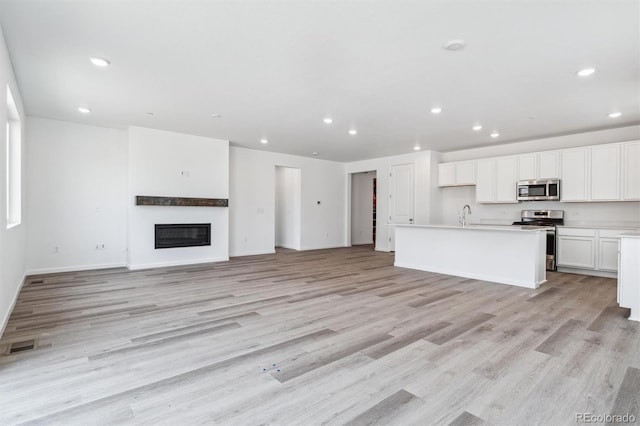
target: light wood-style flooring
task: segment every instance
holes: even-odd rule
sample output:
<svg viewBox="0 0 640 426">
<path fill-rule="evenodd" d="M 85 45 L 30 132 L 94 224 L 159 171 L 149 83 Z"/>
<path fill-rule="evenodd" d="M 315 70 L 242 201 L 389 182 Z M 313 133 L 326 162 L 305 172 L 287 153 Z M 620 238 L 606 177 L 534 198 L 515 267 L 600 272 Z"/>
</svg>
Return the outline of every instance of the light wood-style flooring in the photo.
<svg viewBox="0 0 640 426">
<path fill-rule="evenodd" d="M 640 415 L 640 324 L 626 320 L 627 311 L 616 306 L 616 280 L 550 272 L 549 282 L 534 290 L 393 267 L 393 254 L 374 252 L 369 245 L 350 248 L 298 252 L 280 249 L 276 254 L 237 258 L 225 263 L 135 271 L 117 269 L 55 274 L 28 277 L 0 344 L 3 354 L 10 344 L 36 338 L 36 349 L 0 357 L 0 424 L 97 424 L 366 425 L 494 424 L 499 425 L 575 425 L 577 413 Z"/>
</svg>

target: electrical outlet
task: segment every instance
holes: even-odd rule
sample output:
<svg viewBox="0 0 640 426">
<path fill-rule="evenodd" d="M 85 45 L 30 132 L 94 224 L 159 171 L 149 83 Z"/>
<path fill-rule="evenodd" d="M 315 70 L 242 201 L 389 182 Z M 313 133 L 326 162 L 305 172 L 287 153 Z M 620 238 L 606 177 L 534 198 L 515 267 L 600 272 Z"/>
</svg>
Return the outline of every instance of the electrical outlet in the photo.
<svg viewBox="0 0 640 426">
<path fill-rule="evenodd" d="M 57 253 L 56 254 L 60 252 L 60 250 L 59 246 L 54 246 L 53 251 L 53 253 Z"/>
<path fill-rule="evenodd" d="M 105 250 L 105 245 L 103 244 L 96 244 L 96 245 L 95 249 L 98 250 Z"/>
</svg>

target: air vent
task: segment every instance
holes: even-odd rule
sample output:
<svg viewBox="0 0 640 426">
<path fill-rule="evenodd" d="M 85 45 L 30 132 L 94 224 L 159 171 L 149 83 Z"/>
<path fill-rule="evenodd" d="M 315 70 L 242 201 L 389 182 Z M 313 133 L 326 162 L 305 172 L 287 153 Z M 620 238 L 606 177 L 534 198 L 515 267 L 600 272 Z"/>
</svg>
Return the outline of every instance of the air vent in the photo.
<svg viewBox="0 0 640 426">
<path fill-rule="evenodd" d="M 10 345 L 6 355 L 16 354 L 17 353 L 33 350 L 36 348 L 36 340 L 34 339 L 20 342 L 15 342 Z"/>
</svg>

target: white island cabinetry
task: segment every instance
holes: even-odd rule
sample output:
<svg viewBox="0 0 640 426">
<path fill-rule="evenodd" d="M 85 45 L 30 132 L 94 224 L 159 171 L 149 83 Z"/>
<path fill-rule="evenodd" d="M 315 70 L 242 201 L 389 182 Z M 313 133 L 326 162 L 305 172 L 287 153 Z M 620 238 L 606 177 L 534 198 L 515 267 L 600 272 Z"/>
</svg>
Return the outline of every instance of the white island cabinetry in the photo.
<svg viewBox="0 0 640 426">
<path fill-rule="evenodd" d="M 465 227 L 429 225 L 397 225 L 395 235 L 395 266 L 403 267 L 530 288 L 536 288 L 546 280 L 546 243 L 547 227 L 521 226 L 469 226 Z M 486 241 L 492 241 L 489 246 Z"/>
<path fill-rule="evenodd" d="M 640 262 L 637 261 L 640 257 L 640 232 L 630 232 L 619 234 L 620 242 L 620 268 L 618 276 L 618 302 L 621 307 L 631 308 L 630 320 L 640 321 Z"/>
</svg>

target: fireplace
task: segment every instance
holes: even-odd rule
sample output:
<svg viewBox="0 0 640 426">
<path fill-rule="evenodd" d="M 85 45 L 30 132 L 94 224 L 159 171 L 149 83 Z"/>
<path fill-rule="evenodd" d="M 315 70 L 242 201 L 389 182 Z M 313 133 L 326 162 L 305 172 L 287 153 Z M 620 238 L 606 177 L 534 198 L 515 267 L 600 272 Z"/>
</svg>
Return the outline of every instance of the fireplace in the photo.
<svg viewBox="0 0 640 426">
<path fill-rule="evenodd" d="M 155 224 L 155 249 L 201 246 L 211 246 L 211 223 L 205 223 L 203 224 Z"/>
</svg>

